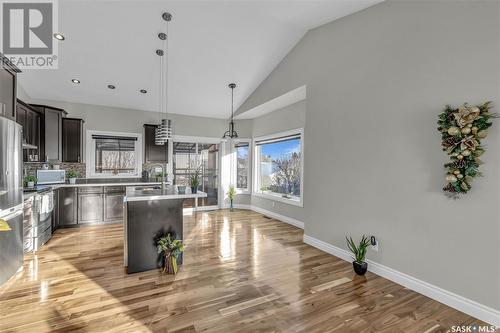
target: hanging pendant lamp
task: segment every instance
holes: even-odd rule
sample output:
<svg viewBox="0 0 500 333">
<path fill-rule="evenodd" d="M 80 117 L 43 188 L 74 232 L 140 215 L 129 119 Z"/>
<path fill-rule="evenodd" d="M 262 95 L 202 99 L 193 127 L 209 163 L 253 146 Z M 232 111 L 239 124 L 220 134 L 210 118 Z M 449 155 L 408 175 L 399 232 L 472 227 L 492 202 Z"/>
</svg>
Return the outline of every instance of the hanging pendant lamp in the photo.
<svg viewBox="0 0 500 333">
<path fill-rule="evenodd" d="M 157 49 L 156 53 L 160 58 L 160 114 L 163 116 L 155 131 L 155 145 L 163 145 L 172 137 L 172 124 L 171 120 L 167 119 L 168 95 L 168 22 L 172 20 L 172 15 L 165 11 L 162 15 L 163 20 L 166 22 L 166 33 L 162 32 L 158 34 L 158 37 L 162 42 L 163 49 Z"/>
<path fill-rule="evenodd" d="M 235 83 L 231 83 L 227 86 L 231 89 L 231 115 L 228 132 L 227 130 L 222 137 L 223 141 L 224 140 L 232 139 L 231 140 L 238 138 L 238 135 L 234 127 L 234 89 L 236 88 L 236 84 Z"/>
</svg>

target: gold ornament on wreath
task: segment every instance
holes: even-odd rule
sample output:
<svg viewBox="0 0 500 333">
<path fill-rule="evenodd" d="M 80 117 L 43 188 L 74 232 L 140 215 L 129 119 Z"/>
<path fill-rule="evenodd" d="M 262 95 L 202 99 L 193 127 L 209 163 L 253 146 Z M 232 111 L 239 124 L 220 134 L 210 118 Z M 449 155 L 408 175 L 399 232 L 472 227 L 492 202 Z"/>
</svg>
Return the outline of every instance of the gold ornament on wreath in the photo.
<svg viewBox="0 0 500 333">
<path fill-rule="evenodd" d="M 480 141 L 486 137 L 488 128 L 492 126 L 491 120 L 499 115 L 490 112 L 491 106 L 491 102 L 485 102 L 483 105 L 471 106 L 466 103 L 456 109 L 448 105 L 443 112 L 439 115 L 438 128 L 442 136 L 442 148 L 450 156 L 450 161 L 444 165 L 448 172 L 445 177 L 446 183 L 443 188 L 445 192 L 456 197 L 459 193 L 466 193 L 471 189 L 471 185 L 475 177 L 480 176 L 479 165 L 482 164 L 480 157 L 485 150 Z"/>
</svg>

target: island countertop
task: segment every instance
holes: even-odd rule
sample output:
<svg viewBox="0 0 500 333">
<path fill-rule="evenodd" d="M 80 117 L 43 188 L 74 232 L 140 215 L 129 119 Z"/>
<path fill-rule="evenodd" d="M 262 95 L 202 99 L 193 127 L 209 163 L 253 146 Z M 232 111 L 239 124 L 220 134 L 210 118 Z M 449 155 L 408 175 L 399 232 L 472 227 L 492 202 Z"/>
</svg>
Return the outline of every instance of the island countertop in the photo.
<svg viewBox="0 0 500 333">
<path fill-rule="evenodd" d="M 139 201 L 160 200 L 177 199 L 196 198 L 200 198 L 207 197 L 207 194 L 205 192 L 199 191 L 195 194 L 191 193 L 179 194 L 177 190 L 174 186 L 169 185 L 165 189 L 161 189 L 161 186 L 131 186 L 126 188 L 126 194 L 123 202 Z"/>
</svg>

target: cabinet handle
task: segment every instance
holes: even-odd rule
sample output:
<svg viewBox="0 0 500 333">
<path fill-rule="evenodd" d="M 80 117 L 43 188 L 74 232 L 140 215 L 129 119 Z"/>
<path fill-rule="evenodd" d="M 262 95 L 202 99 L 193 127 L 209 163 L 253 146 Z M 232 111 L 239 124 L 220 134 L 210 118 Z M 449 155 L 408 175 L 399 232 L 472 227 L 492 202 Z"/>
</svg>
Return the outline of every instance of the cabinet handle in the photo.
<svg viewBox="0 0 500 333">
<path fill-rule="evenodd" d="M 5 103 L 0 103 L 1 106 L 0 113 L 1 111 L 0 115 L 6 116 L 5 115 Z"/>
</svg>

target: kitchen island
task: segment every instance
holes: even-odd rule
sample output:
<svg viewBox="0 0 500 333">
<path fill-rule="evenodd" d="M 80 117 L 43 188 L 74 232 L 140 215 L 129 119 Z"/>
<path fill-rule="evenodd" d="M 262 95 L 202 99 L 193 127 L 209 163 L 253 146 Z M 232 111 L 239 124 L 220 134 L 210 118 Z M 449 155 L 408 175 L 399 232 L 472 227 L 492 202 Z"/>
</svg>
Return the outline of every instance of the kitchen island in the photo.
<svg viewBox="0 0 500 333">
<path fill-rule="evenodd" d="M 160 186 L 133 186 L 127 187 L 124 202 L 124 264 L 127 268 L 127 273 L 134 273 L 158 268 L 162 266 L 162 257 L 157 253 L 156 246 L 156 240 L 167 233 L 171 233 L 178 239 L 183 239 L 183 200 L 190 198 L 202 198 L 207 196 L 207 194 L 199 191 L 195 194 L 189 193 L 183 194 L 179 194 L 174 186 L 168 186 L 164 189 Z M 179 258 L 179 264 L 182 264 L 182 255 Z"/>
</svg>

